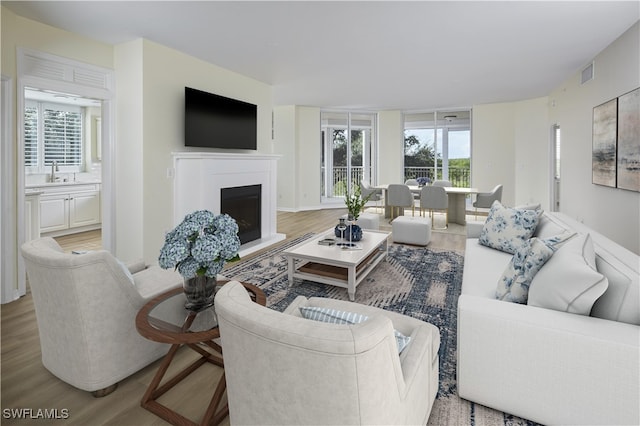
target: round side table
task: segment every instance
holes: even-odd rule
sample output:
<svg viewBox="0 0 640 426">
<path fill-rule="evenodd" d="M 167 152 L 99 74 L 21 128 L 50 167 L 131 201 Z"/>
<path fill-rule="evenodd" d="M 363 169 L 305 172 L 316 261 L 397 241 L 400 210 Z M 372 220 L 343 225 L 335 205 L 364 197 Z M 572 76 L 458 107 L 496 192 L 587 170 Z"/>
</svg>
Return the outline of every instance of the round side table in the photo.
<svg viewBox="0 0 640 426">
<path fill-rule="evenodd" d="M 220 337 L 217 319 L 213 306 L 197 312 L 188 311 L 184 306 L 186 300 L 183 289 L 179 287 L 160 294 L 142 307 L 136 317 L 136 328 L 143 337 L 153 341 L 171 344 L 169 351 L 162 361 L 158 370 L 141 400 L 141 406 L 172 424 L 179 425 L 198 425 L 196 423 L 158 402 L 158 398 L 207 362 L 224 368 L 222 349 L 214 340 Z M 199 425 L 219 424 L 228 414 L 228 404 L 218 409 L 226 388 L 225 376 L 223 372 L 204 416 Z M 162 380 L 179 348 L 186 345 L 202 356 L 160 386 Z M 264 292 L 253 284 L 242 283 L 254 301 L 263 306 L 267 305 Z M 218 281 L 218 286 L 224 285 L 228 281 Z"/>
</svg>

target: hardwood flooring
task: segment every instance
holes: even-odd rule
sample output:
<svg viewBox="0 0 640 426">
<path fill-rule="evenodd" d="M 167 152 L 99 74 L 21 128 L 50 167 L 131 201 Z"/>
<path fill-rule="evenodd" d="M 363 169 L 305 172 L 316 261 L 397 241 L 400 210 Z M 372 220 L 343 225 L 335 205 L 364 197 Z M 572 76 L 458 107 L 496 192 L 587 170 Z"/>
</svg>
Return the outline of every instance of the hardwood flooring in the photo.
<svg viewBox="0 0 640 426">
<path fill-rule="evenodd" d="M 160 361 L 153 363 L 142 370 L 123 380 L 116 391 L 104 398 L 94 398 L 90 393 L 79 390 L 59 380 L 45 369 L 41 361 L 40 347 L 35 312 L 31 296 L 27 295 L 14 302 L 0 306 L 2 334 L 1 353 L 1 392 L 2 424 L 29 425 L 57 424 L 74 425 L 163 425 L 168 424 L 140 406 L 140 400 L 157 369 Z M 187 417 L 199 421 L 205 410 L 222 370 L 212 365 L 204 365 L 195 373 L 162 397 L 161 401 Z M 330 210 L 278 213 L 278 232 L 286 234 L 288 240 L 310 232 L 320 232 L 335 225 L 339 216 L 347 212 L 344 208 Z M 99 249 L 101 245 L 100 231 L 92 231 L 84 233 L 55 238 L 65 251 Z M 446 232 L 433 232 L 430 248 L 464 251 L 464 227 L 452 225 Z M 169 374 L 193 361 L 198 356 L 192 351 L 183 347 L 178 353 Z M 69 418 L 57 420 L 45 420 L 36 417 L 43 410 Z M 28 418 L 16 418 L 14 409 L 30 409 L 31 411 L 18 411 Z M 381 229 L 390 229 L 388 222 L 381 218 Z M 222 424 L 229 425 L 228 417 Z"/>
</svg>

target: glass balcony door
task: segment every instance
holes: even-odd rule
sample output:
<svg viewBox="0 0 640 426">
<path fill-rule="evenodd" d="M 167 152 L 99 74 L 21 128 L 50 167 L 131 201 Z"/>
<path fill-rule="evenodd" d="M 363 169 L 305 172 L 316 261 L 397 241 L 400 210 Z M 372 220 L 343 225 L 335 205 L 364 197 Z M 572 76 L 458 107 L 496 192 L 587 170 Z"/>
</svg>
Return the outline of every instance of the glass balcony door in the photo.
<svg viewBox="0 0 640 426">
<path fill-rule="evenodd" d="M 336 198 L 342 198 L 363 180 L 374 183 L 375 173 L 375 114 L 365 113 L 335 112 L 321 112 L 322 176 L 322 193 L 323 201 L 329 201 Z"/>
</svg>

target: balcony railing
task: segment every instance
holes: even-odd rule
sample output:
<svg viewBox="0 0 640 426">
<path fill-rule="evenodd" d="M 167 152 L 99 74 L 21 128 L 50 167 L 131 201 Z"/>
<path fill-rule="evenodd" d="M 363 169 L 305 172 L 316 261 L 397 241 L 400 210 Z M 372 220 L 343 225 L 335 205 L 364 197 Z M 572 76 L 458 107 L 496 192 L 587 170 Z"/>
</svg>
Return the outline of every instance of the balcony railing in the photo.
<svg viewBox="0 0 640 426">
<path fill-rule="evenodd" d="M 433 167 L 404 167 L 404 173 L 405 181 L 408 179 L 415 179 L 419 177 L 427 177 L 432 182 L 435 180 L 439 180 L 443 179 L 442 170 L 438 168 L 436 176 Z M 449 167 L 448 171 L 449 175 L 447 180 L 451 181 L 454 187 L 462 187 L 466 188 L 470 187 L 470 170 L 467 168 L 459 168 Z"/>
<path fill-rule="evenodd" d="M 332 184 L 333 190 L 330 196 L 338 197 L 347 195 L 347 185 L 349 172 L 347 167 L 332 167 Z M 404 167 L 404 179 L 415 179 L 419 177 L 427 177 L 432 182 L 437 179 L 442 179 L 442 169 L 437 169 L 437 177 L 434 178 L 434 167 Z M 454 187 L 470 187 L 470 170 L 466 168 L 450 168 L 448 180 L 451 181 Z M 363 177 L 363 167 L 358 166 L 356 167 L 351 167 L 350 176 L 352 185 L 359 185 Z M 322 194 L 325 194 L 325 181 L 323 178 L 322 183 Z M 324 178 L 325 169 L 321 168 L 322 175 Z"/>
</svg>

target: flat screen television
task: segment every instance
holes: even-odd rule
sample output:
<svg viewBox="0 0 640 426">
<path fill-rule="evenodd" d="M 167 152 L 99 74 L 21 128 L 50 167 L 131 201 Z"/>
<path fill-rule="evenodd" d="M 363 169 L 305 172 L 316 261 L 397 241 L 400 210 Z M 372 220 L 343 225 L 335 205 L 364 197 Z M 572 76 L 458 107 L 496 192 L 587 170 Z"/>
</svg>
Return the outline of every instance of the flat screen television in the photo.
<svg viewBox="0 0 640 426">
<path fill-rule="evenodd" d="M 257 150 L 257 105 L 191 88 L 185 86 L 185 146 L 194 147 Z"/>
</svg>

